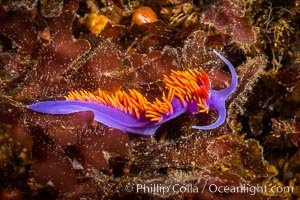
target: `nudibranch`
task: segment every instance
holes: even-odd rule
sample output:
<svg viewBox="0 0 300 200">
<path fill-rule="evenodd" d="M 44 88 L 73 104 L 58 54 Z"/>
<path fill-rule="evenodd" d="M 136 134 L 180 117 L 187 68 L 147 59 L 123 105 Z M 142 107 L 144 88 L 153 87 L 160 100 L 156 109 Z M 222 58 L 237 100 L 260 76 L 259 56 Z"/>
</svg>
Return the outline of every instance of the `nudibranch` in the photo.
<svg viewBox="0 0 300 200">
<path fill-rule="evenodd" d="M 110 127 L 118 129 L 127 132 L 144 135 L 153 135 L 160 126 L 160 125 L 184 113 L 195 114 L 201 112 L 207 112 L 212 109 L 216 109 L 219 115 L 217 120 L 213 124 L 205 126 L 192 126 L 196 129 L 206 130 L 213 129 L 221 125 L 226 120 L 226 114 L 225 101 L 235 90 L 237 86 L 237 74 L 232 64 L 224 57 L 214 50 L 214 52 L 219 58 L 225 62 L 231 72 L 232 78 L 230 85 L 225 89 L 217 91 L 211 89 L 208 75 L 203 71 L 194 70 L 180 71 L 172 71 L 170 76 L 164 76 L 164 82 L 167 89 L 167 93 L 163 93 L 161 99 L 157 99 L 153 102 L 149 102 L 142 94 L 135 90 L 123 91 L 117 91 L 112 94 L 106 92 L 99 89 L 95 92 L 91 92 L 83 90 L 79 91 L 72 91 L 67 95 L 66 100 L 52 101 L 47 101 L 35 103 L 27 106 L 32 110 L 43 113 L 52 114 L 68 114 L 83 111 L 92 111 L 94 114 L 94 120 Z"/>
</svg>

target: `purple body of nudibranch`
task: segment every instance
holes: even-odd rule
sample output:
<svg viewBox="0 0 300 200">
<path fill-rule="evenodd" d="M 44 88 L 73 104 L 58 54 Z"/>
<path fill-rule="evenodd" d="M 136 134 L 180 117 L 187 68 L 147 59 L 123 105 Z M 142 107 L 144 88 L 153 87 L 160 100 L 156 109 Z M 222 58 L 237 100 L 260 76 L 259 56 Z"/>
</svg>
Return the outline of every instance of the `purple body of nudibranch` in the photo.
<svg viewBox="0 0 300 200">
<path fill-rule="evenodd" d="M 184 105 L 175 95 L 170 103 L 173 109 L 171 113 L 164 115 L 161 121 L 152 121 L 143 115 L 139 118 L 133 115 L 111 107 L 106 105 L 101 104 L 94 102 L 76 100 L 56 101 L 50 101 L 40 102 L 32 104 L 27 107 L 35 111 L 50 114 L 68 114 L 83 111 L 92 111 L 94 114 L 94 120 L 113 128 L 119 129 L 123 131 L 143 135 L 153 135 L 160 126 L 162 124 L 184 113 L 197 113 L 198 107 L 196 102 L 191 102 L 187 101 Z M 213 124 L 206 126 L 192 126 L 196 129 L 206 130 L 213 129 L 221 125 L 226 120 L 226 113 L 225 102 L 229 95 L 233 93 L 237 86 L 237 75 L 233 66 L 229 61 L 217 52 L 213 51 L 217 55 L 226 63 L 230 70 L 232 77 L 231 83 L 228 88 L 218 91 L 209 89 L 209 97 L 206 102 L 206 107 L 209 109 L 215 109 L 218 111 L 219 115 L 218 119 Z"/>
</svg>

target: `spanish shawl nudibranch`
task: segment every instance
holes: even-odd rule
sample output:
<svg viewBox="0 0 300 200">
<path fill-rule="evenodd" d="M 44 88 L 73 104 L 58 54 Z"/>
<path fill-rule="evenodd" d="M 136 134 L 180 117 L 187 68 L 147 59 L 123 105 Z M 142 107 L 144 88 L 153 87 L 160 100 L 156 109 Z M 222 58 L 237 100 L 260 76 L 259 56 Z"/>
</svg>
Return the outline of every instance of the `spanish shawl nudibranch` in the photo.
<svg viewBox="0 0 300 200">
<path fill-rule="evenodd" d="M 123 91 L 118 91 L 113 94 L 109 94 L 99 89 L 99 90 L 93 93 L 84 90 L 80 91 L 74 91 L 70 92 L 64 101 L 52 101 L 38 102 L 27 107 L 35 111 L 50 114 L 67 114 L 82 111 L 92 111 L 94 114 L 94 120 L 113 128 L 119 129 L 123 131 L 144 135 L 150 135 L 154 134 L 161 124 L 174 118 L 184 113 L 195 114 L 201 112 L 207 112 L 212 109 L 216 109 L 219 113 L 219 117 L 213 124 L 205 126 L 192 126 L 196 129 L 206 130 L 213 129 L 221 125 L 226 120 L 226 114 L 225 101 L 229 95 L 233 93 L 237 86 L 237 74 L 232 64 L 224 57 L 214 50 L 215 54 L 226 63 L 230 70 L 232 77 L 231 84 L 225 89 L 218 91 L 210 89 L 210 81 L 208 75 L 203 71 L 194 70 L 180 71 L 172 71 L 170 76 L 165 76 L 164 81 L 168 90 L 167 96 L 163 93 L 161 100 L 157 99 L 153 102 L 149 102 L 142 94 L 135 90 L 129 90 L 129 94 Z"/>
</svg>

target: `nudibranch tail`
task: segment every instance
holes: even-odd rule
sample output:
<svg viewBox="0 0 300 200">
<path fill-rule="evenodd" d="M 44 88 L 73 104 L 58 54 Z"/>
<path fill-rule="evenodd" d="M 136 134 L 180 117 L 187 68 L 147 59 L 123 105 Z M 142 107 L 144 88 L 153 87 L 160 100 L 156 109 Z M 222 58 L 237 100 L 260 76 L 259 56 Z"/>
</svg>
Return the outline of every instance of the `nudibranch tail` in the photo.
<svg viewBox="0 0 300 200">
<path fill-rule="evenodd" d="M 127 114 L 120 110 L 101 104 L 93 102 L 73 100 L 68 100 L 66 101 L 51 101 L 39 102 L 34 104 L 28 105 L 28 108 L 37 112 L 45 113 L 50 114 L 68 114 L 76 112 L 85 111 L 92 111 L 94 114 L 94 120 L 98 122 L 102 123 L 110 127 L 119 129 L 124 131 L 129 132 L 145 135 L 150 135 L 154 133 L 159 128 L 160 124 L 156 124 L 145 120 L 138 120 L 135 116 Z"/>
<path fill-rule="evenodd" d="M 229 87 L 219 91 L 215 91 L 210 88 L 210 81 L 208 75 L 203 71 L 194 70 L 178 71 L 172 70 L 170 76 L 164 76 L 164 82 L 168 91 L 162 94 L 160 99 L 157 98 L 154 102 L 150 102 L 142 94 L 135 90 L 121 91 L 117 91 L 111 94 L 99 89 L 95 92 L 91 92 L 83 90 L 79 91 L 71 91 L 66 97 L 66 101 L 46 101 L 28 105 L 28 108 L 38 112 L 53 114 L 68 114 L 83 111 L 92 111 L 94 114 L 94 120 L 113 128 L 119 129 L 123 131 L 144 135 L 153 135 L 160 126 L 160 125 L 184 113 L 188 113 L 193 114 L 201 112 L 207 112 L 211 109 L 216 109 L 219 113 L 219 117 L 213 124 L 206 126 L 193 126 L 193 128 L 205 130 L 216 128 L 224 122 L 226 117 L 225 101 L 229 95 L 233 92 L 237 86 L 237 75 L 231 63 L 216 51 L 214 51 L 228 66 L 232 75 L 232 80 Z"/>
</svg>

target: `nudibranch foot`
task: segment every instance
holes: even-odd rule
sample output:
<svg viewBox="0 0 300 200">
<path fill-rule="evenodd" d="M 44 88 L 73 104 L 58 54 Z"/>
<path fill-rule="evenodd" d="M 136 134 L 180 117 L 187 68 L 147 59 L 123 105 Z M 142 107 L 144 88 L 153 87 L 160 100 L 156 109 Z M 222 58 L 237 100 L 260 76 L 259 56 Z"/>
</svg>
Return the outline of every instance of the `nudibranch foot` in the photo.
<svg viewBox="0 0 300 200">
<path fill-rule="evenodd" d="M 28 108 L 37 112 L 52 114 L 67 114 L 84 111 L 92 111 L 94 114 L 94 120 L 113 128 L 119 129 L 125 132 L 129 132 L 142 135 L 153 135 L 162 124 L 184 113 L 194 114 L 202 112 L 207 112 L 212 109 L 216 109 L 219 113 L 219 117 L 213 124 L 205 126 L 194 126 L 192 128 L 204 130 L 214 129 L 224 123 L 226 116 L 225 102 L 229 95 L 234 92 L 237 86 L 237 75 L 233 66 L 229 61 L 217 52 L 213 52 L 227 64 L 232 75 L 231 84 L 225 89 L 218 91 L 210 89 L 210 81 L 208 75 L 203 71 L 199 71 L 195 69 L 184 71 L 172 71 L 170 76 L 164 76 L 164 82 L 168 91 L 167 95 L 163 94 L 161 99 L 157 99 L 153 102 L 149 102 L 142 94 L 135 90 L 129 90 L 129 92 L 121 91 L 117 91 L 112 94 L 99 89 L 95 92 L 89 92 L 84 90 L 78 91 L 71 91 L 67 96 L 65 101 L 48 101 L 35 103 L 27 106 Z"/>
</svg>

